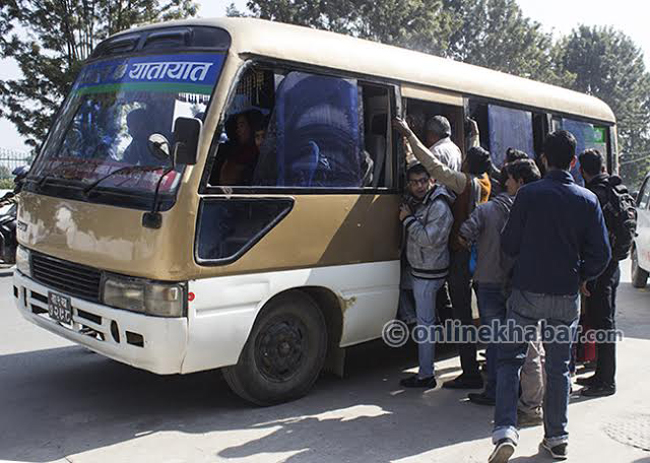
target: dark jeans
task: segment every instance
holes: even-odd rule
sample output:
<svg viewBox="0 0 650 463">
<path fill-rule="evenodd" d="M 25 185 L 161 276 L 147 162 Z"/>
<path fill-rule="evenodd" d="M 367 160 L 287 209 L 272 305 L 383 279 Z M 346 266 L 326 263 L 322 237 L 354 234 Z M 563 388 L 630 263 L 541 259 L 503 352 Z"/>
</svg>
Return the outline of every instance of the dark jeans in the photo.
<svg viewBox="0 0 650 463">
<path fill-rule="evenodd" d="M 564 334 L 553 338 L 543 328 L 542 337 L 546 354 L 545 369 L 547 381 L 543 405 L 545 438 L 551 447 L 568 441 L 568 410 L 570 383 L 569 365 L 571 356 L 571 342 L 575 335 L 579 316 L 579 295 L 559 296 L 531 293 L 513 289 L 507 304 L 506 323 L 513 323 L 512 327 L 507 330 L 513 341 L 517 339 L 513 334 L 518 327 L 536 327 L 541 320 L 545 320 L 547 326 Z M 519 397 L 519 374 L 527 356 L 528 342 L 501 342 L 498 349 L 497 388 L 493 438 L 494 444 L 506 437 L 518 443 L 517 420 L 517 405 Z"/>
<path fill-rule="evenodd" d="M 458 251 L 451 251 L 450 274 L 448 280 L 451 300 L 453 307 L 453 317 L 461 323 L 461 326 L 469 326 L 473 325 L 473 321 L 471 305 L 471 278 L 469 270 L 469 263 L 470 253 L 467 249 Z M 469 377 L 480 377 L 477 359 L 477 349 L 475 343 L 460 343 L 458 347 L 463 374 Z"/>
<path fill-rule="evenodd" d="M 498 321 L 499 326 L 503 324 L 506 316 L 506 307 L 507 295 L 502 284 L 486 283 L 477 283 L 477 295 L 481 325 L 491 327 Z M 496 392 L 497 357 L 498 343 L 488 343 L 486 351 L 487 375 L 484 392 L 485 395 L 491 398 L 495 398 Z"/>
<path fill-rule="evenodd" d="M 593 329 L 613 332 L 616 328 L 615 320 L 616 304 L 616 294 L 620 279 L 619 261 L 612 260 L 601 276 L 587 285 L 591 294 L 587 299 L 587 320 Z M 615 337 L 612 335 L 612 342 L 596 343 L 597 358 L 596 375 L 604 385 L 615 386 L 616 356 L 616 348 Z"/>
</svg>

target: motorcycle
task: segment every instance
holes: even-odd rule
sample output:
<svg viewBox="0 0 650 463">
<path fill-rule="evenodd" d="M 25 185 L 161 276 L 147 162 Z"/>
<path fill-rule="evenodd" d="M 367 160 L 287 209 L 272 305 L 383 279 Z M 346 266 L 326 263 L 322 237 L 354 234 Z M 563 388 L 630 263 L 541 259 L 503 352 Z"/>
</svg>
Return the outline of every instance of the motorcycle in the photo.
<svg viewBox="0 0 650 463">
<path fill-rule="evenodd" d="M 15 265 L 17 243 L 16 234 L 17 200 L 17 194 L 21 191 L 24 180 L 29 171 L 29 165 L 18 167 L 11 172 L 14 177 L 14 189 L 3 196 L 0 200 L 0 209 L 9 206 L 9 209 L 0 216 L 0 261 L 6 265 Z"/>
</svg>

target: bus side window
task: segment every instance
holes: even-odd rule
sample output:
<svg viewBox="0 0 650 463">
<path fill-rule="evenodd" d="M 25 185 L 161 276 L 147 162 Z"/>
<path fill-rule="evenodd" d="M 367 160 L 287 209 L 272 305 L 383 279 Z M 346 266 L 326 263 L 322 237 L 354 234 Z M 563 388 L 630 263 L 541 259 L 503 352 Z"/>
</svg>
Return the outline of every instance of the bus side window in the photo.
<svg viewBox="0 0 650 463">
<path fill-rule="evenodd" d="M 530 158 L 534 158 L 533 116 L 531 112 L 523 110 L 510 108 L 489 104 L 487 108 L 489 135 L 489 149 L 492 160 L 496 167 L 500 169 L 504 164 L 506 157 L 506 149 L 513 148 L 525 152 Z"/>
<path fill-rule="evenodd" d="M 270 116 L 266 137 L 261 147 L 259 160 L 254 174 L 253 185 L 257 186 L 319 189 L 324 188 L 364 188 L 372 179 L 373 159 L 365 149 L 363 123 L 362 101 L 357 80 L 313 74 L 297 71 L 290 71 L 281 80 L 276 78 L 275 105 Z"/>
</svg>

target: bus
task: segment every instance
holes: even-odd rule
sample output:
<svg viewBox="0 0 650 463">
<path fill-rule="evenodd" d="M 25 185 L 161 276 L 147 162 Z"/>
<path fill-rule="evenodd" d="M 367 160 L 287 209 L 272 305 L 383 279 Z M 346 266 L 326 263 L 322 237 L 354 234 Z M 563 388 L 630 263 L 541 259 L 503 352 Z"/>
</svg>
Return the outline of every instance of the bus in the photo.
<svg viewBox="0 0 650 463">
<path fill-rule="evenodd" d="M 453 140 L 465 151 L 468 140 L 464 122 L 469 116 L 478 122 L 481 143 L 491 151 L 494 166 L 501 167 L 508 146 L 523 150 L 532 157 L 539 156 L 545 134 L 559 127 L 575 133 L 579 149 L 596 148 L 606 154 L 609 171 L 617 171 L 615 117 L 607 105 L 591 96 L 470 65 L 329 32 L 249 18 L 222 18 L 175 21 L 138 27 L 113 35 L 99 44 L 80 71 L 33 164 L 20 198 L 17 226 L 18 252 L 13 288 L 16 305 L 27 321 L 119 362 L 162 375 L 221 369 L 230 389 L 247 401 L 266 406 L 305 396 L 324 369 L 341 373 L 347 347 L 380 338 L 385 324 L 396 317 L 400 282 L 401 228 L 397 216 L 404 189 L 405 157 L 401 140 L 390 124 L 394 116 L 408 117 L 417 133 L 425 119 L 440 114 L 451 120 Z"/>
</svg>

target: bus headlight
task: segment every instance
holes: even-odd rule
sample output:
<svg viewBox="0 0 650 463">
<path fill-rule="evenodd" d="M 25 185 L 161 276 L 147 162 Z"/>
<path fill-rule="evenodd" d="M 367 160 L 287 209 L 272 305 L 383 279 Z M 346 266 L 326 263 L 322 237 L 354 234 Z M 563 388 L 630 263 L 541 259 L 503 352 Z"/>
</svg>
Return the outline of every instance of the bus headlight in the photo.
<svg viewBox="0 0 650 463">
<path fill-rule="evenodd" d="M 30 254 L 31 254 L 29 250 L 19 245 L 16 250 L 16 269 L 26 276 L 31 277 Z"/>
<path fill-rule="evenodd" d="M 180 317 L 184 315 L 184 287 L 180 284 L 172 284 L 153 282 L 138 279 L 122 278 L 111 275 L 104 278 L 103 297 L 104 304 L 114 307 L 155 316 L 168 317 Z"/>
</svg>

